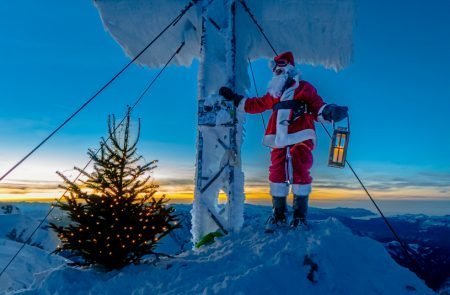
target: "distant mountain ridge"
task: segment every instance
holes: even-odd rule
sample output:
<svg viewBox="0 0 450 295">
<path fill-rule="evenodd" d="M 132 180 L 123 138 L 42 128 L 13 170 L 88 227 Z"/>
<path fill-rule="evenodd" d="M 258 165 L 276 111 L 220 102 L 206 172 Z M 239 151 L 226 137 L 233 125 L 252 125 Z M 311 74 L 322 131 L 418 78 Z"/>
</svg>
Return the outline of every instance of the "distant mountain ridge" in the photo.
<svg viewBox="0 0 450 295">
<path fill-rule="evenodd" d="M 424 278 L 429 286 L 436 290 L 447 287 L 449 275 L 448 271 L 450 247 L 448 239 L 450 228 L 450 216 L 431 217 L 424 215 L 400 215 L 389 218 L 392 223 L 412 249 L 420 253 L 421 263 L 427 272 L 419 275 Z M 305 251 L 305 243 L 318 243 L 329 238 L 326 233 L 328 228 L 336 230 L 335 234 L 339 235 L 344 234 L 346 228 L 339 224 L 344 224 L 355 234 L 361 236 L 367 236 L 381 242 L 391 255 L 399 264 L 409 266 L 398 244 L 396 244 L 380 218 L 370 211 L 365 209 L 339 208 L 331 209 L 311 208 L 310 215 L 313 225 L 313 230 L 304 236 L 300 233 L 298 237 L 290 236 L 285 242 L 292 247 L 290 251 L 296 251 L 296 246 Z M 31 203 L 24 208 L 22 203 L 21 209 L 14 214 L 0 215 L 0 224 L 5 225 L 0 232 L 0 242 L 9 240 L 7 236 L 13 229 L 18 233 L 26 229 L 27 232 L 34 227 L 47 208 L 41 204 L 36 206 L 34 211 Z M 175 255 L 195 255 L 189 253 L 192 246 L 190 239 L 190 205 L 180 205 L 175 206 L 185 226 L 170 235 L 162 244 L 158 251 Z M 263 225 L 271 210 L 269 206 L 246 205 L 245 217 L 246 227 L 235 242 L 243 244 L 248 243 L 248 247 L 265 247 L 264 243 L 253 245 L 245 233 L 257 240 L 267 239 L 266 235 L 262 234 Z M 51 251 L 56 246 L 57 240 L 45 226 L 38 231 L 38 235 L 31 242 L 43 245 L 44 250 Z M 314 252 L 311 247 L 309 252 L 304 252 L 304 259 L 308 262 L 302 261 L 298 263 L 310 263 L 310 269 L 316 263 L 319 268 L 330 262 L 325 258 L 318 263 L 319 258 L 310 256 L 307 260 L 305 256 Z M 27 265 L 27 261 L 22 261 L 29 272 L 23 276 L 31 276 L 33 264 Z M 0 265 L 3 265 L 7 256 L 0 247 Z M 25 283 L 18 283 L 7 282 L 11 289 L 18 286 L 25 286 Z M 218 241 L 218 245 L 233 242 L 227 237 Z M 292 244 L 293 240 L 299 238 L 304 241 L 298 245 Z M 23 255 L 32 255 L 27 252 L 33 247 L 26 247 Z M 51 261 L 54 268 L 55 263 L 62 263 L 63 259 Z M 3 242 L 3 246 L 16 247 L 14 244 Z M 364 256 L 365 249 L 353 250 L 361 252 Z M 357 237 L 353 237 L 349 241 L 359 241 Z M 209 254 L 213 256 L 213 250 L 206 250 Z M 25 280 L 31 285 L 32 278 Z M 55 212 L 54 216 L 59 217 L 59 213 Z M 20 211 L 28 213 L 23 216 Z M 404 289 L 405 292 L 416 291 Z M 11 248 L 6 253 L 12 253 Z M 318 255 L 328 255 L 326 252 Z M 283 237 L 277 235 L 278 239 Z"/>
</svg>

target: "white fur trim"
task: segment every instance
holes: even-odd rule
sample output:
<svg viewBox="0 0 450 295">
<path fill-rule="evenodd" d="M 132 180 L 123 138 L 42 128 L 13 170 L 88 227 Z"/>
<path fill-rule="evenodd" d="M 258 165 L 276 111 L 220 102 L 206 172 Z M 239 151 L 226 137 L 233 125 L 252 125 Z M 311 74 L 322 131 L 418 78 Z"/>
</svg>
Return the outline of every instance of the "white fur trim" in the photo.
<svg viewBox="0 0 450 295">
<path fill-rule="evenodd" d="M 290 119 L 291 110 L 289 109 L 279 109 L 277 113 L 277 122 L 275 140 L 275 145 L 279 146 L 283 146 L 286 141 L 287 141 L 288 133 L 288 124 L 285 123 Z"/>
<path fill-rule="evenodd" d="M 292 156 L 288 147 L 286 150 L 287 168 L 286 166 L 287 170 L 286 168 L 287 172 L 286 175 L 288 175 L 289 182 L 292 183 L 293 181 L 293 169 Z"/>
<path fill-rule="evenodd" d="M 272 196 L 279 197 L 286 197 L 289 193 L 289 187 L 288 183 L 276 183 L 270 182 L 270 193 Z"/>
<path fill-rule="evenodd" d="M 319 114 L 317 120 L 318 122 L 325 123 L 330 123 L 330 122 L 324 119 L 322 113 L 324 109 L 327 105 L 328 104 L 325 104 L 319 109 L 318 114 Z"/>
<path fill-rule="evenodd" d="M 311 192 L 312 188 L 311 184 L 293 184 L 292 187 L 292 191 L 294 195 L 300 196 L 304 196 L 304 197 L 308 196 Z"/>
<path fill-rule="evenodd" d="M 266 146 L 273 148 L 281 148 L 311 139 L 311 141 L 312 139 L 315 146 L 316 142 L 316 134 L 314 130 L 312 129 L 306 129 L 294 133 L 288 134 L 287 135 L 284 142 L 277 142 L 276 139 L 276 135 L 273 134 L 265 135 L 263 140 L 263 144 Z"/>
<path fill-rule="evenodd" d="M 294 99 L 294 95 L 295 91 L 298 87 L 299 83 L 296 79 L 294 84 L 295 85 L 293 85 L 285 90 L 282 95 L 280 99 L 280 101 L 287 101 L 292 100 Z"/>
<path fill-rule="evenodd" d="M 290 118 L 292 110 L 290 109 L 281 109 L 277 111 L 277 123 L 276 130 L 275 145 L 280 146 L 285 146 L 285 142 L 287 141 L 288 135 L 288 125 L 287 123 Z M 299 82 L 296 80 L 294 85 L 285 90 L 280 99 L 280 101 L 288 101 L 293 100 L 295 91 L 298 88 Z"/>
<path fill-rule="evenodd" d="M 238 107 L 237 108 L 238 111 L 245 112 L 245 105 L 247 98 L 243 98 L 239 103 Z"/>
</svg>

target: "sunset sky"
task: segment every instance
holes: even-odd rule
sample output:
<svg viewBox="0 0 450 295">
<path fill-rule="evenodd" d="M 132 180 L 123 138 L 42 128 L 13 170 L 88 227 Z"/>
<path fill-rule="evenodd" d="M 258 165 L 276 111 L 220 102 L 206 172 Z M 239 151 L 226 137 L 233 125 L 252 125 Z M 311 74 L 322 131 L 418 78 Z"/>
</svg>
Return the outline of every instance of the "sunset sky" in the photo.
<svg viewBox="0 0 450 295">
<path fill-rule="evenodd" d="M 384 1 L 359 1 L 354 38 L 354 61 L 349 67 L 339 73 L 319 67 L 298 65 L 304 79 L 313 83 L 325 101 L 349 106 L 352 124 L 349 159 L 377 198 L 389 200 L 431 200 L 450 201 L 450 84 L 449 80 L 450 58 L 450 3 L 446 1 Z M 38 143 L 129 60 L 119 46 L 104 29 L 92 1 L 0 1 L 0 66 L 0 175 Z M 198 62 L 188 68 L 170 66 L 133 115 L 142 120 L 142 137 L 139 147 L 146 160 L 160 160 L 155 178 L 161 185 L 160 190 L 171 198 L 188 200 L 192 197 L 195 156 L 196 126 L 196 85 Z M 87 148 L 97 148 L 100 137 L 106 135 L 106 119 L 108 114 L 123 115 L 126 105 L 134 101 L 157 70 L 134 66 L 50 141 L 0 184 L 0 200 L 19 199 L 54 198 L 59 196 L 57 170 L 75 176 L 73 166 L 83 167 L 87 160 Z M 348 169 L 327 168 L 328 139 L 318 125 L 318 144 L 315 155 L 313 199 L 317 202 L 322 200 L 347 201 L 367 199 Z M 269 150 L 261 144 L 263 132 L 260 116 L 247 116 L 246 135 L 242 154 L 248 198 L 268 200 L 267 168 L 269 164 Z M 254 63 L 258 89 L 262 92 L 271 76 L 266 59 Z M 248 94 L 255 95 L 251 88 Z"/>
</svg>

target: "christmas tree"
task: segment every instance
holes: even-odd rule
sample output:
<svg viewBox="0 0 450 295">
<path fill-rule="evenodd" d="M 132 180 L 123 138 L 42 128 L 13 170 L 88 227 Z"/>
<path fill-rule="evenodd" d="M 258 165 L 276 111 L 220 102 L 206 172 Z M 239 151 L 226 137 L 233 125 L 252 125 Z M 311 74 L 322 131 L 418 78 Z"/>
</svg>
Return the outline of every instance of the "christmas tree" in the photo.
<svg viewBox="0 0 450 295">
<path fill-rule="evenodd" d="M 97 265 L 109 269 L 116 269 L 132 263 L 139 263 L 144 256 L 153 254 L 159 241 L 178 226 L 177 216 L 172 207 L 167 206 L 167 199 L 163 196 L 159 198 L 155 197 L 157 185 L 151 183 L 151 173 L 156 167 L 157 160 L 145 164 L 142 156 L 137 155 L 137 144 L 139 139 L 140 127 L 139 121 L 136 138 L 132 141 L 130 131 L 130 111 L 120 125 L 116 124 L 114 116 L 108 117 L 108 128 L 109 138 L 106 140 L 102 138 L 99 151 L 89 150 L 88 154 L 94 164 L 93 173 L 76 167 L 82 177 L 77 181 L 72 181 L 59 172 L 65 183 L 66 194 L 55 205 L 67 213 L 71 223 L 64 225 L 52 223 L 51 227 L 57 234 L 62 243 L 55 252 L 67 251 L 82 258 L 82 265 Z"/>
</svg>

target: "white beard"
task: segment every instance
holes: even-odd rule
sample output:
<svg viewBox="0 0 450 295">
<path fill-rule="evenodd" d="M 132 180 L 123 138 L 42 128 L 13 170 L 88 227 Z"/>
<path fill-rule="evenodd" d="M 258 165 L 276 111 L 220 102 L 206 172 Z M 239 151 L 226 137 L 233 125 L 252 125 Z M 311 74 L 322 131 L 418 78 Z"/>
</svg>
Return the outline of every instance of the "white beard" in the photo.
<svg viewBox="0 0 450 295">
<path fill-rule="evenodd" d="M 268 93 L 272 96 L 276 98 L 282 97 L 281 96 L 283 92 L 283 89 L 287 80 L 289 76 L 287 73 L 283 73 L 279 75 L 274 75 L 268 85 Z"/>
</svg>

